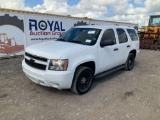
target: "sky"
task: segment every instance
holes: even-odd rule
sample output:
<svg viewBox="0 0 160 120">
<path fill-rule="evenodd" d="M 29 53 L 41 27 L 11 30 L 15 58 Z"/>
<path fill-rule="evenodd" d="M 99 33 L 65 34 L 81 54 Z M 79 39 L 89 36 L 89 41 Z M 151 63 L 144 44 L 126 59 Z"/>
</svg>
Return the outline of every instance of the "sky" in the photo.
<svg viewBox="0 0 160 120">
<path fill-rule="evenodd" d="M 86 17 L 94 19 L 114 21 L 132 23 L 138 23 L 140 27 L 148 24 L 148 20 L 150 15 L 155 15 L 159 14 L 160 16 L 160 0 L 0 0 L 0 8 L 6 8 L 20 10 L 31 11 L 38 12 L 55 14 L 62 15 L 69 15 L 75 17 Z"/>
</svg>

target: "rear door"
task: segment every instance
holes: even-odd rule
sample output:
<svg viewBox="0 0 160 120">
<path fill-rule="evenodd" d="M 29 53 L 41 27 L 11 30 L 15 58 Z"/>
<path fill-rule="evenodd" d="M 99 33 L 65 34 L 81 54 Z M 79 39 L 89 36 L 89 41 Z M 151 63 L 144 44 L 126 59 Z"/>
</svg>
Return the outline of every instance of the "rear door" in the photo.
<svg viewBox="0 0 160 120">
<path fill-rule="evenodd" d="M 112 45 L 108 45 L 101 47 L 101 45 L 98 49 L 99 61 L 99 72 L 102 72 L 110 69 L 117 66 L 118 64 L 119 66 L 119 55 L 118 51 L 117 42 L 115 35 L 115 29 L 107 29 L 103 34 L 102 39 L 101 37 L 100 45 L 103 42 L 111 40 L 112 42 L 113 40 L 113 44 Z"/>
<path fill-rule="evenodd" d="M 117 45 L 118 47 L 119 58 L 117 59 L 119 59 L 119 63 L 121 64 L 125 64 L 126 60 L 127 60 L 129 52 L 131 48 L 131 42 L 128 38 L 127 33 L 126 35 L 126 30 L 122 28 L 117 28 L 116 31 L 117 36 L 116 36 L 118 40 L 119 44 Z"/>
</svg>

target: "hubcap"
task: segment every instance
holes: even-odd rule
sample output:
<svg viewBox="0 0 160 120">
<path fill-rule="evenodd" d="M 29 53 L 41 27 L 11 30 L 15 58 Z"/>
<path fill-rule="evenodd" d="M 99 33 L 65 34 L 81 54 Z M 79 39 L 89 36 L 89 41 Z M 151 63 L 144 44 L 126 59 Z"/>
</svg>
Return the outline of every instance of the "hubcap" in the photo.
<svg viewBox="0 0 160 120">
<path fill-rule="evenodd" d="M 82 84 L 86 83 L 86 78 L 83 77 L 81 81 Z"/>
<path fill-rule="evenodd" d="M 92 76 L 90 72 L 86 72 L 82 73 L 82 74 L 79 81 L 78 87 L 81 92 L 85 92 L 86 91 L 90 88 L 92 81 Z"/>
</svg>

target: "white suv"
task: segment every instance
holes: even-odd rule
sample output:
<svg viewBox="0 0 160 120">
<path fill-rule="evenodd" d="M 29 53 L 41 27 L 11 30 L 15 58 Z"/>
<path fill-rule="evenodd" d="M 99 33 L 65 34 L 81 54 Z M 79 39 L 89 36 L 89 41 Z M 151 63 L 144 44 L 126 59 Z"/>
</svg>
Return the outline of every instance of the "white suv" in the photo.
<svg viewBox="0 0 160 120">
<path fill-rule="evenodd" d="M 45 86 L 52 87 L 59 89 L 70 89 L 74 92 L 78 94 L 83 94 L 89 91 L 92 85 L 94 77 L 98 77 L 112 72 L 124 68 L 127 70 L 131 70 L 134 66 L 134 61 L 136 56 L 139 51 L 139 39 L 135 29 L 129 27 L 117 26 L 112 26 L 104 25 L 99 26 L 93 25 L 95 26 L 83 26 L 73 27 L 63 34 L 60 38 L 55 41 L 47 42 L 30 46 L 26 48 L 25 54 L 25 58 L 22 63 L 23 70 L 26 75 L 34 82 L 41 85 Z"/>
</svg>

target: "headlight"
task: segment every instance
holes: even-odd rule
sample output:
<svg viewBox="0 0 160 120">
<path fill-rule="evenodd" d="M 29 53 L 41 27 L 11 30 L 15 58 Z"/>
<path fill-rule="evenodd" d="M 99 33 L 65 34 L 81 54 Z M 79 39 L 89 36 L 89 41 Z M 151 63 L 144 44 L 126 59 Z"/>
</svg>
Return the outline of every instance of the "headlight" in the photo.
<svg viewBox="0 0 160 120">
<path fill-rule="evenodd" d="M 63 59 L 65 60 L 50 60 L 49 67 L 48 69 L 50 70 L 61 71 L 66 71 L 68 66 L 68 59 Z"/>
</svg>

